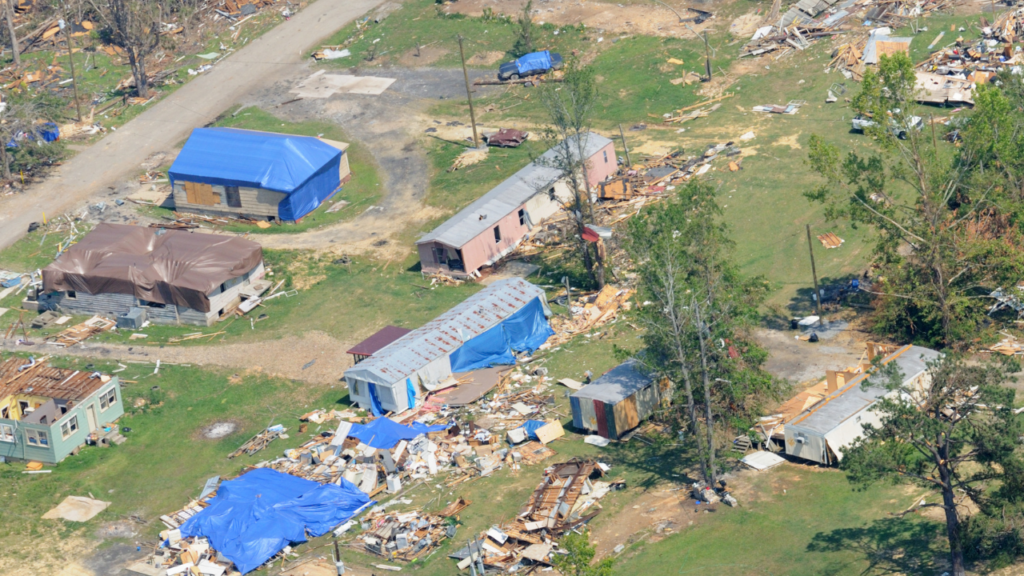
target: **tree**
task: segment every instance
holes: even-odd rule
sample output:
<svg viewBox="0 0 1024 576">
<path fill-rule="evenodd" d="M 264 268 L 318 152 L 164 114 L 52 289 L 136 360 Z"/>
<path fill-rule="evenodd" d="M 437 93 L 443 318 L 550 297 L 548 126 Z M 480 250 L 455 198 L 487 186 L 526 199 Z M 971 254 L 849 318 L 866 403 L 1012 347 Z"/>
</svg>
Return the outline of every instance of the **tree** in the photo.
<svg viewBox="0 0 1024 576">
<path fill-rule="evenodd" d="M 510 52 L 512 56 L 517 58 L 533 52 L 533 46 L 532 37 L 533 33 L 532 10 L 532 0 L 528 0 L 516 22 L 516 40 Z"/>
<path fill-rule="evenodd" d="M 880 151 L 864 158 L 852 151 L 843 158 L 836 146 L 813 134 L 810 142 L 809 165 L 825 182 L 805 196 L 825 205 L 828 219 L 849 219 L 854 225 L 868 224 L 877 230 L 876 264 L 880 267 L 877 311 L 872 320 L 875 330 L 898 340 L 951 346 L 973 335 L 990 302 L 982 299 L 996 288 L 1017 282 L 1024 273 L 1024 239 L 1010 216 L 1005 198 L 993 184 L 975 180 L 973 188 L 961 160 L 952 164 L 940 154 L 933 124 L 928 135 L 916 128 L 913 64 L 905 54 L 881 58 L 878 72 L 866 71 L 861 92 L 852 102 L 856 111 L 873 119 L 874 125 L 865 130 L 880 143 Z"/>
<path fill-rule="evenodd" d="M 614 563 L 614 558 L 607 558 L 594 565 L 592 563 L 595 553 L 595 548 L 589 544 L 588 535 L 571 532 L 560 540 L 559 545 L 568 554 L 556 554 L 551 557 L 555 568 L 564 576 L 611 576 Z"/>
<path fill-rule="evenodd" d="M 164 12 L 163 0 L 110 0 L 104 5 L 93 4 L 97 12 L 102 16 L 110 30 L 113 42 L 124 50 L 128 58 L 138 95 L 145 98 L 150 94 L 145 59 L 159 45 L 161 20 Z"/>
<path fill-rule="evenodd" d="M 695 441 L 704 484 L 711 487 L 717 479 L 715 425 L 749 426 L 765 400 L 779 398 L 785 386 L 761 369 L 767 354 L 745 336 L 744 328 L 758 319 L 758 308 L 767 292 L 763 278 L 742 278 L 729 258 L 732 247 L 712 185 L 693 179 L 670 200 L 652 207 L 644 217 L 630 219 L 625 246 L 636 265 L 638 280 L 638 300 L 651 302 L 636 313 L 643 328 L 644 353 L 640 357 L 646 365 L 681 385 L 686 407 L 682 420 Z"/>
<path fill-rule="evenodd" d="M 573 217 L 576 224 L 578 246 L 586 269 L 595 285 L 600 289 L 605 285 L 603 243 L 599 242 L 591 248 L 590 243 L 583 239 L 586 224 L 594 222 L 593 209 L 590 199 L 590 187 L 586 152 L 589 140 L 593 109 L 598 95 L 593 69 L 581 65 L 577 59 L 571 58 L 565 66 L 563 81 L 560 85 L 544 84 L 539 97 L 549 117 L 549 126 L 546 131 L 547 139 L 553 142 L 553 156 L 547 163 L 561 172 L 568 181 L 573 197 Z"/>
<path fill-rule="evenodd" d="M 13 62 L 16 67 L 20 67 L 20 55 L 19 44 L 14 23 L 14 10 L 12 0 L 3 0 L 4 4 L 4 13 L 6 22 L 8 27 L 8 31 L 13 57 Z"/>
<path fill-rule="evenodd" d="M 841 465 L 851 481 L 862 484 L 883 480 L 911 483 L 940 492 L 941 501 L 921 505 L 943 509 L 953 576 L 964 576 L 963 519 L 958 504 L 960 494 L 984 507 L 991 498 L 985 491 L 1004 480 L 1006 468 L 1020 469 L 1021 465 L 1016 449 L 1022 430 L 1019 420 L 1013 413 L 1014 389 L 1002 385 L 1007 379 L 1006 368 L 995 363 L 969 364 L 959 357 L 946 356 L 929 365 L 925 377 L 917 381 L 905 382 L 894 362 L 881 369 L 870 379 L 871 385 L 883 385 L 891 393 L 879 400 L 874 410 L 880 421 L 878 425 L 864 425 L 863 435 L 845 455 Z"/>
</svg>

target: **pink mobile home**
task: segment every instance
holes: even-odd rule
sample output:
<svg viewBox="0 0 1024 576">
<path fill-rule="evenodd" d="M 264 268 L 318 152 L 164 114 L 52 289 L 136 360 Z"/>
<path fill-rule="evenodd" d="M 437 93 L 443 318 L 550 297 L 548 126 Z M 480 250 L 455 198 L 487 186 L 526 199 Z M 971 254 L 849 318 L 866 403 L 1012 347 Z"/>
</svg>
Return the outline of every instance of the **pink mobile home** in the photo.
<svg viewBox="0 0 1024 576">
<path fill-rule="evenodd" d="M 571 200 L 572 194 L 560 171 L 552 166 L 557 153 L 553 148 L 417 241 L 422 271 L 428 273 L 442 272 L 456 276 L 471 276 L 481 267 L 492 265 L 509 252 L 527 235 L 531 228 L 557 212 L 563 204 Z M 589 133 L 584 152 L 587 157 L 587 175 L 591 186 L 605 180 L 616 171 L 617 163 L 612 141 L 595 133 Z"/>
</svg>

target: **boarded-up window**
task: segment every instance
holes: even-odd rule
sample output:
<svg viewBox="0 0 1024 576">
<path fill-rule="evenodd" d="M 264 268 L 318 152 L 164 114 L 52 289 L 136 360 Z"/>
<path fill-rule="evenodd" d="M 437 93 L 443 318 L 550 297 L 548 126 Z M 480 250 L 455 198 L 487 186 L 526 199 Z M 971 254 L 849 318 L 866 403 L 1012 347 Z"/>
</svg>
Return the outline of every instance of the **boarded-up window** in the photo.
<svg viewBox="0 0 1024 576">
<path fill-rule="evenodd" d="M 241 208 L 242 206 L 239 190 L 239 187 L 235 186 L 225 186 L 227 205 L 234 208 Z"/>
<path fill-rule="evenodd" d="M 208 205 L 216 205 L 220 203 L 220 196 L 214 193 L 211 185 L 203 183 L 189 182 L 185 181 L 184 186 L 188 202 L 193 204 Z"/>
</svg>

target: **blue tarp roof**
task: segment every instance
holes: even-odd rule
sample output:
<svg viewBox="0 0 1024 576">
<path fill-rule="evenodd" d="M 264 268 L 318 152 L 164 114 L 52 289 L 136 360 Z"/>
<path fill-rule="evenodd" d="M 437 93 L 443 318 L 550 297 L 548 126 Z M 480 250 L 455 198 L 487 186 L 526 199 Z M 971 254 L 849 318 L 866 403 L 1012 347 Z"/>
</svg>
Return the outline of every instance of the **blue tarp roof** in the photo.
<svg viewBox="0 0 1024 576">
<path fill-rule="evenodd" d="M 342 151 L 314 137 L 290 135 L 228 128 L 196 128 L 192 133 L 168 173 L 172 183 L 177 179 L 221 185 L 244 186 L 291 193 L 329 164 L 338 170 Z"/>
<path fill-rule="evenodd" d="M 491 329 L 467 341 L 450 355 L 451 372 L 461 373 L 497 365 L 515 365 L 515 352 L 532 352 L 541 346 L 554 333 L 546 318 L 542 300 L 538 297 Z"/>
<path fill-rule="evenodd" d="M 381 417 L 365 425 L 353 424 L 348 435 L 357 439 L 369 446 L 380 449 L 391 449 L 402 440 L 411 440 L 418 435 L 447 429 L 450 425 L 442 425 L 428 426 L 418 422 L 413 422 L 411 426 L 399 424 L 388 418 Z"/>
<path fill-rule="evenodd" d="M 545 50 L 524 55 L 515 61 L 519 73 L 522 74 L 536 70 L 546 70 L 552 67 L 550 52 Z"/>
<path fill-rule="evenodd" d="M 321 484 L 269 469 L 255 469 L 233 480 L 222 482 L 209 506 L 185 522 L 180 528 L 182 537 L 195 536 L 208 538 L 213 549 L 232 561 L 241 573 L 247 573 L 259 567 L 290 543 L 307 541 L 307 536 L 318 537 L 351 518 L 373 502 L 368 496 L 347 480 L 341 478 L 341 485 Z"/>
</svg>

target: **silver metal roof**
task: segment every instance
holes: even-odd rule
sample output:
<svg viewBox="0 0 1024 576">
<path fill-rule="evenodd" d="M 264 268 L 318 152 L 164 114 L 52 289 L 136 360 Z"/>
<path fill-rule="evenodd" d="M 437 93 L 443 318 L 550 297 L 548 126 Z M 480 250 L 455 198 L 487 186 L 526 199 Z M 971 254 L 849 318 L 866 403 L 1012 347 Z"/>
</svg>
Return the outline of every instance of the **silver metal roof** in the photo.
<svg viewBox="0 0 1024 576">
<path fill-rule="evenodd" d="M 825 434 L 850 417 L 856 414 L 890 392 L 882 385 L 872 386 L 869 375 L 861 373 L 842 388 L 826 397 L 786 425 L 788 428 L 805 430 Z M 927 370 L 927 363 L 935 360 L 940 356 L 939 352 L 919 346 L 906 346 L 895 352 L 885 359 L 884 363 L 894 362 L 902 373 L 905 382 L 912 380 Z M 866 378 L 870 386 L 861 386 Z"/>
<path fill-rule="evenodd" d="M 418 240 L 417 244 L 429 242 L 439 242 L 455 248 L 460 248 L 474 238 L 490 229 L 502 218 L 512 213 L 538 193 L 546 190 L 561 177 L 560 171 L 552 167 L 557 154 L 554 147 L 552 148 L 433 230 Z M 610 139 L 592 132 L 586 138 L 584 152 L 588 159 L 612 142 Z"/>
<path fill-rule="evenodd" d="M 572 397 L 596 400 L 614 404 L 618 403 L 650 385 L 654 380 L 653 376 L 635 359 L 630 359 L 606 373 L 590 384 L 585 386 L 573 394 Z"/>
<path fill-rule="evenodd" d="M 512 278 L 496 282 L 473 295 L 432 321 L 400 338 L 378 351 L 369 358 L 348 369 L 345 374 L 362 380 L 387 385 L 407 378 L 428 364 L 456 350 L 466 341 L 486 331 L 539 297 L 548 313 L 545 294 L 542 289 L 520 278 Z"/>
</svg>

